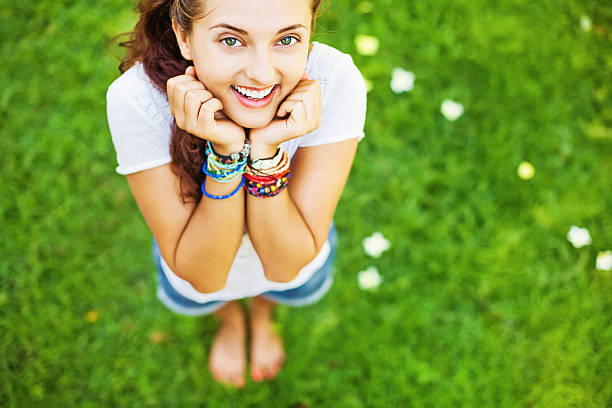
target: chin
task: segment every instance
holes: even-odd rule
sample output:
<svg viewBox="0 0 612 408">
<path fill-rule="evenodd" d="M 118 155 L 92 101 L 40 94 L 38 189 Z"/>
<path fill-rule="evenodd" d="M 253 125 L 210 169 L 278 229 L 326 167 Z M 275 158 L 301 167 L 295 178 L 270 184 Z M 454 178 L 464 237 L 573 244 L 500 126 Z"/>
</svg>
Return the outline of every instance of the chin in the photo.
<svg viewBox="0 0 612 408">
<path fill-rule="evenodd" d="M 245 128 L 252 129 L 262 128 L 268 125 L 272 120 L 274 116 L 274 110 L 270 112 L 264 112 L 258 113 L 254 112 L 250 114 L 244 114 L 240 113 L 232 115 L 228 114 L 228 117 L 237 124 Z"/>
</svg>

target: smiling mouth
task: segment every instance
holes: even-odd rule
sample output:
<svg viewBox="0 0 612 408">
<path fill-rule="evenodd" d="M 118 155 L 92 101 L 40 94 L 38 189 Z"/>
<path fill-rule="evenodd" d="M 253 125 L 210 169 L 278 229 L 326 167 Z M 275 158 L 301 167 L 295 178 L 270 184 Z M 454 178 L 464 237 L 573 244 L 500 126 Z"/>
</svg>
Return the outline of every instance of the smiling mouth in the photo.
<svg viewBox="0 0 612 408">
<path fill-rule="evenodd" d="M 235 85 L 231 85 L 230 88 L 240 103 L 244 106 L 250 108 L 262 108 L 270 104 L 277 92 L 279 85 L 277 84 L 264 89 L 247 88 Z"/>
<path fill-rule="evenodd" d="M 272 93 L 276 85 L 265 88 L 259 90 L 255 89 L 242 87 L 235 85 L 231 85 L 232 88 L 241 94 L 241 95 L 253 100 L 259 100 L 263 99 Z"/>
</svg>

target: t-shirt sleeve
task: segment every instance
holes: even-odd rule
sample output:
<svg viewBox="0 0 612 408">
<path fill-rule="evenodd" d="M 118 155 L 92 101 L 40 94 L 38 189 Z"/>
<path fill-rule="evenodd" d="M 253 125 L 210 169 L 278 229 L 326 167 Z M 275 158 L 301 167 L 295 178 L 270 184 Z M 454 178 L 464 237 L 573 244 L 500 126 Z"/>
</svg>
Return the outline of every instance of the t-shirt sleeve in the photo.
<svg viewBox="0 0 612 408">
<path fill-rule="evenodd" d="M 338 142 L 353 138 L 364 138 L 364 129 L 367 100 L 367 92 L 364 79 L 361 73 L 354 63 L 349 55 L 345 55 L 328 82 L 326 91 L 322 98 L 322 109 L 321 126 L 306 136 L 300 146 L 312 146 Z"/>
<path fill-rule="evenodd" d="M 112 84 L 108 89 L 106 96 L 107 100 L 107 117 L 112 140 L 117 156 L 117 163 L 116 172 L 124 175 L 152 168 L 171 162 L 171 158 L 169 150 L 170 134 L 170 126 L 164 126 L 159 120 L 155 120 L 145 109 L 141 108 L 135 100 L 122 90 Z"/>
</svg>

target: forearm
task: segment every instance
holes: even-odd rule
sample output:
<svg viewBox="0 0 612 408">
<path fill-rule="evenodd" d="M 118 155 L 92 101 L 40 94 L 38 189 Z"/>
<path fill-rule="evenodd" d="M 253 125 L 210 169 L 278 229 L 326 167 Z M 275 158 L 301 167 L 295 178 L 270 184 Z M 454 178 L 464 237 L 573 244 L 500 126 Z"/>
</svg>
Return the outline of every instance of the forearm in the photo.
<svg viewBox="0 0 612 408">
<path fill-rule="evenodd" d="M 263 198 L 246 194 L 246 218 L 250 238 L 264 268 L 264 272 L 267 278 L 274 281 L 285 282 L 293 280 L 301 268 L 307 264 L 316 254 L 316 248 L 314 236 L 302 216 L 298 208 L 285 188 L 276 196 Z M 270 157 L 277 147 L 272 146 L 266 149 L 255 144 L 251 150 L 252 158 Z"/>
<path fill-rule="evenodd" d="M 206 293 L 220 290 L 225 286 L 228 274 L 237 252 L 244 232 L 245 212 L 245 194 L 244 189 L 240 188 L 237 193 L 230 197 L 223 199 L 213 199 L 203 195 L 201 200 L 196 207 L 183 232 L 177 246 L 175 254 L 175 264 L 182 277 L 190 282 L 196 290 Z M 222 184 L 211 177 L 206 177 L 205 188 L 207 194 L 221 196 L 231 193 L 240 185 L 241 178 Z"/>
<path fill-rule="evenodd" d="M 286 189 L 275 197 L 261 198 L 246 194 L 247 224 L 250 238 L 263 266 L 265 275 L 270 281 L 287 282 L 293 280 L 301 268 L 313 259 L 316 254 L 314 237 Z"/>
</svg>

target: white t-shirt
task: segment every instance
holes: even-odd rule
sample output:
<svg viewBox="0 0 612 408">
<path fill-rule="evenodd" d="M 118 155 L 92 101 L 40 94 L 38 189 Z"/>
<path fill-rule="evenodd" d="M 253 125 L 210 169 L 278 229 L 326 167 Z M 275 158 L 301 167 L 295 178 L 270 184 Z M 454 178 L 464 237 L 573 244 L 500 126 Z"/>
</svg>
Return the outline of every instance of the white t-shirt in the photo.
<svg viewBox="0 0 612 408">
<path fill-rule="evenodd" d="M 156 167 L 171 162 L 170 150 L 171 126 L 173 119 L 166 94 L 158 90 L 151 82 L 141 64 L 137 63 L 125 72 L 110 85 L 107 92 L 107 116 L 112 139 L 117 155 L 116 173 L 124 175 Z M 366 89 L 363 77 L 350 56 L 322 43 L 314 42 L 305 66 L 308 77 L 319 81 L 322 95 L 322 116 L 319 128 L 303 136 L 283 142 L 282 146 L 292 158 L 299 147 L 320 145 L 337 142 L 353 138 L 363 139 L 366 108 Z M 324 263 L 330 251 L 329 241 L 325 243 L 315 258 L 302 268 L 294 280 L 285 283 L 269 281 L 264 275 L 262 266 L 246 231 L 230 271 L 225 289 L 211 293 L 201 293 L 195 290 L 191 284 L 174 274 L 162 257 L 161 262 L 163 271 L 174 288 L 184 296 L 197 302 L 206 302 L 216 300 L 228 300 L 254 296 L 270 290 L 286 290 L 302 285 Z"/>
</svg>

